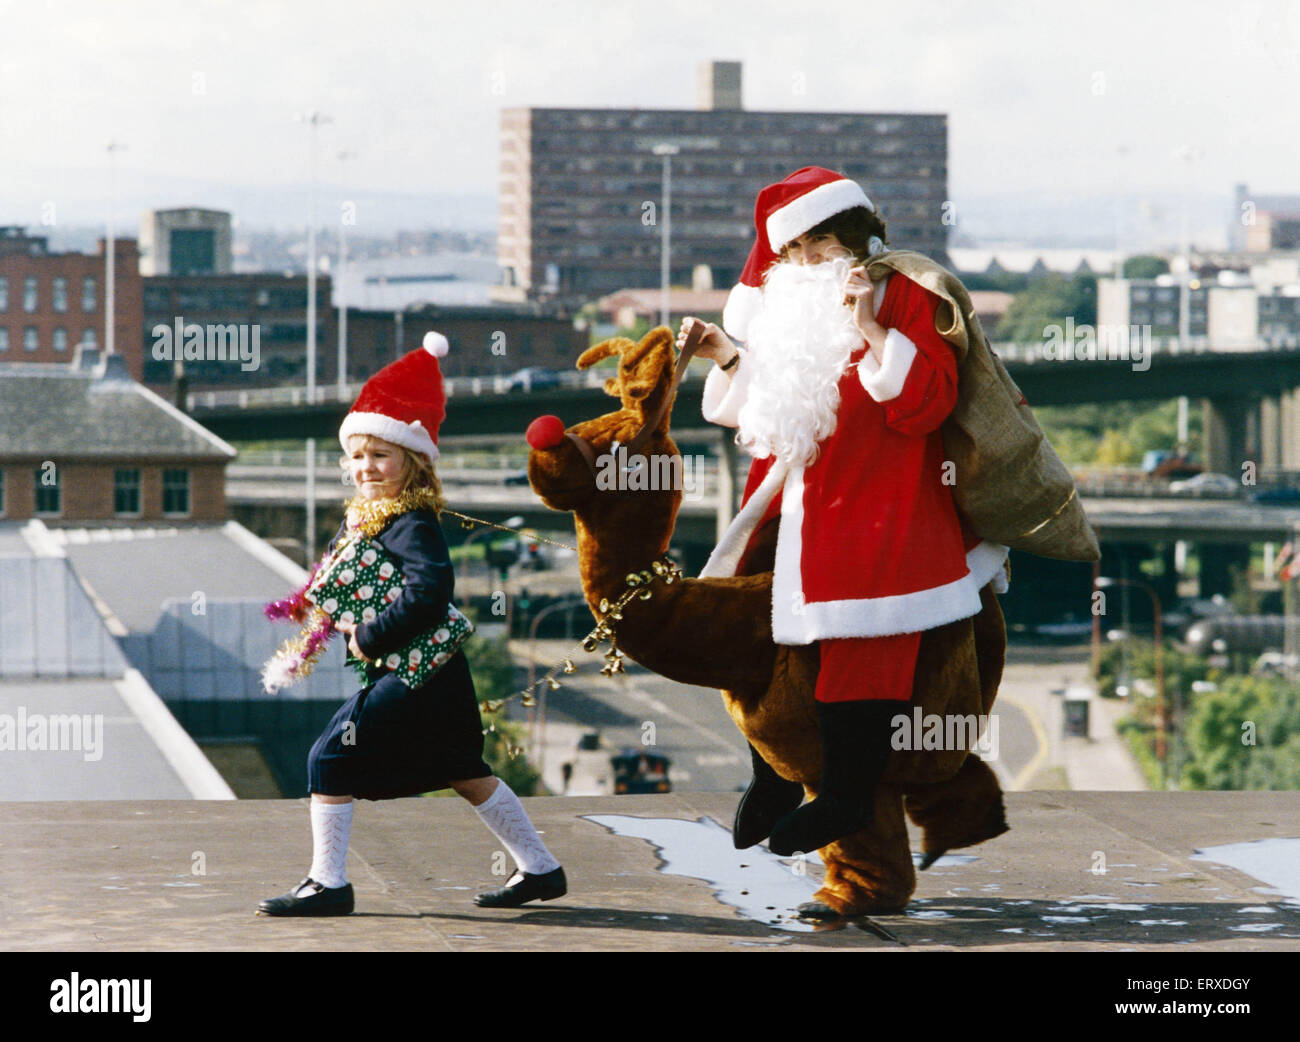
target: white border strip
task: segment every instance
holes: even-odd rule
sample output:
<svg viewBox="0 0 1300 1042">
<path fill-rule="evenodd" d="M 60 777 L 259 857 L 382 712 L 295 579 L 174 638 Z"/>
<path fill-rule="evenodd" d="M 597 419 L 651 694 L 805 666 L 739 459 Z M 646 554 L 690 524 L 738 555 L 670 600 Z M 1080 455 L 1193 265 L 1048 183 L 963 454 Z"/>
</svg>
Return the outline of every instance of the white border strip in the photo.
<svg viewBox="0 0 1300 1042">
<path fill-rule="evenodd" d="M 138 670 L 130 667 L 122 679 L 113 684 L 119 694 L 195 799 L 232 800 L 238 798 Z"/>
<path fill-rule="evenodd" d="M 308 572 L 274 547 L 235 521 L 229 520 L 222 527 L 220 532 L 247 553 L 288 581 L 296 587 L 304 585 L 308 578 Z"/>
</svg>

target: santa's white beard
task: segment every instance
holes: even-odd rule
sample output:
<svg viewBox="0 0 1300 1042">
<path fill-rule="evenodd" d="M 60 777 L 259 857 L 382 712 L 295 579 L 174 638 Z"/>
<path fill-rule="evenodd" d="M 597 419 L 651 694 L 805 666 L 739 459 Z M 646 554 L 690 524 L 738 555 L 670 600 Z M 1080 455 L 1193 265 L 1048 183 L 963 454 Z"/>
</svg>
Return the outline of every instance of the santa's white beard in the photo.
<svg viewBox="0 0 1300 1042">
<path fill-rule="evenodd" d="M 851 309 L 844 306 L 844 284 L 853 263 L 846 259 L 836 259 L 813 265 L 779 263 L 769 270 L 763 289 L 762 306 L 749 325 L 748 351 L 744 364 L 752 369 L 746 402 L 738 414 L 738 442 L 757 459 L 773 454 L 793 467 L 809 465 L 817 456 L 819 444 L 835 430 L 840 399 L 838 385 L 853 352 L 863 345 L 863 338 L 853 321 Z"/>
</svg>

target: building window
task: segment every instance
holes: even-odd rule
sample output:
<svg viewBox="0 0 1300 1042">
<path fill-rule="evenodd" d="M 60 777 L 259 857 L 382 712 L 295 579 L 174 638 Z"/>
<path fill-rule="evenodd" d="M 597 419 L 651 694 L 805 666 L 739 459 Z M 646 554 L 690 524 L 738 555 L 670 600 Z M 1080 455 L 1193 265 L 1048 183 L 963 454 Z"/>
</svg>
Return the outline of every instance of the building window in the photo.
<svg viewBox="0 0 1300 1042">
<path fill-rule="evenodd" d="M 34 470 L 35 496 L 35 512 L 39 515 L 57 515 L 61 513 L 61 475 L 58 467 L 52 463 L 48 463 Z"/>
<path fill-rule="evenodd" d="M 36 277 L 26 277 L 24 280 L 24 310 L 28 313 L 34 313 L 38 307 L 38 289 Z"/>
<path fill-rule="evenodd" d="M 190 486 L 188 469 L 164 469 L 163 474 L 163 513 L 167 515 L 188 515 L 190 511 Z"/>
<path fill-rule="evenodd" d="M 64 277 L 57 277 L 53 279 L 52 294 L 52 305 L 55 312 L 65 312 L 68 310 L 67 291 L 67 279 Z"/>
<path fill-rule="evenodd" d="M 9 328 L 0 326 L 0 353 L 6 353 L 9 349 Z"/>
<path fill-rule="evenodd" d="M 39 333 L 37 327 L 31 326 L 27 326 L 24 330 L 24 349 L 29 352 L 35 352 L 39 347 Z"/>
<path fill-rule="evenodd" d="M 0 311 L 7 311 L 9 307 L 9 281 L 7 277 L 0 276 Z"/>
<path fill-rule="evenodd" d="M 93 328 L 88 328 L 84 330 L 80 343 L 92 347 L 96 346 L 97 340 L 97 331 Z"/>
<path fill-rule="evenodd" d="M 141 511 L 141 472 L 137 467 L 127 469 L 116 469 L 114 479 L 114 513 L 120 515 L 139 515 Z"/>
<path fill-rule="evenodd" d="M 82 308 L 83 312 L 91 312 L 95 311 L 97 306 L 96 293 L 96 278 L 88 276 L 83 278 L 82 289 Z"/>
<path fill-rule="evenodd" d="M 5 499 L 6 483 L 5 481 L 6 475 L 5 471 L 0 470 L 0 517 L 5 516 Z"/>
<path fill-rule="evenodd" d="M 63 352 L 67 350 L 68 340 L 68 336 L 66 328 L 62 327 L 56 327 L 53 332 L 52 347 L 57 352 Z"/>
</svg>

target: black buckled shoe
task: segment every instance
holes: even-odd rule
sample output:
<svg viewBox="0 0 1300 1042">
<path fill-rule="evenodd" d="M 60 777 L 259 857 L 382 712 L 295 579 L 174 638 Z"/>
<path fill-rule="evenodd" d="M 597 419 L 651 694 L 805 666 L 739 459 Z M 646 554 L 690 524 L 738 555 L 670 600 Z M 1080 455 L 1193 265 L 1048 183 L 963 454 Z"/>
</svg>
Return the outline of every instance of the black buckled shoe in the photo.
<svg viewBox="0 0 1300 1042">
<path fill-rule="evenodd" d="M 776 773 L 751 744 L 750 749 L 753 768 L 753 778 L 737 807 L 733 829 L 733 843 L 736 849 L 747 849 L 767 839 L 776 823 L 801 805 L 804 795 L 803 784 L 785 779 Z"/>
<path fill-rule="evenodd" d="M 492 908 L 514 908 L 534 900 L 548 901 L 564 896 L 567 892 L 567 882 L 562 866 L 550 872 L 538 875 L 530 874 L 517 870 L 502 888 L 477 894 L 474 899 L 476 906 Z"/>
<path fill-rule="evenodd" d="M 265 899 L 259 903 L 258 914 L 272 916 L 340 916 L 352 913 L 354 906 L 354 893 L 351 883 L 339 888 L 328 888 L 308 877 L 290 891 L 278 897 Z"/>
</svg>

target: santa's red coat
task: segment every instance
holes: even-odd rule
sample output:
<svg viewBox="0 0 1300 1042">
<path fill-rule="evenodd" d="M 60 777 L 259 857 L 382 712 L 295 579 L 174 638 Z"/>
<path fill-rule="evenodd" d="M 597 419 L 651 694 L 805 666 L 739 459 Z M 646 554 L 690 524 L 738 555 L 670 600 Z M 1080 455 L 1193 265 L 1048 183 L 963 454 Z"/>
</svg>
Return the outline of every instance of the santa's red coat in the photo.
<svg viewBox="0 0 1300 1042">
<path fill-rule="evenodd" d="M 980 540 L 963 526 L 950 489 L 952 467 L 946 467 L 940 426 L 957 402 L 957 366 L 953 349 L 934 330 L 937 297 L 896 272 L 885 281 L 876 320 L 888 330 L 881 365 L 863 342 L 838 385 L 841 399 L 835 431 L 821 443 L 819 456 L 811 465 L 786 469 L 769 456 L 752 464 L 741 511 L 706 567 L 703 576 L 733 574 L 744 548 L 760 526 L 779 512 L 780 526 L 773 582 L 773 636 L 779 644 L 804 644 L 825 638 L 877 636 L 924 630 L 979 613 L 981 587 L 992 580 L 999 591 L 1005 590 L 1005 547 Z M 715 367 L 704 389 L 705 418 L 733 427 L 747 391 L 744 360 L 732 380 Z"/>
</svg>

